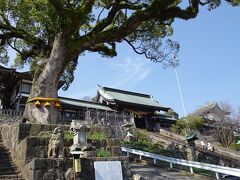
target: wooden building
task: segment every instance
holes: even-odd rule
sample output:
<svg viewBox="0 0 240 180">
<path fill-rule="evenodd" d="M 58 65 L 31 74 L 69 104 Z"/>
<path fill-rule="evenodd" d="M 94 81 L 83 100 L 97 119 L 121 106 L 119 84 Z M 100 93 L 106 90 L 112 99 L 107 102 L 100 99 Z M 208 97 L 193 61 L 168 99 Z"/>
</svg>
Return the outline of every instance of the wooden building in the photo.
<svg viewBox="0 0 240 180">
<path fill-rule="evenodd" d="M 2 66 L 0 66 L 0 108 L 3 109 L 10 109 L 18 111 L 23 111 L 25 106 L 25 103 L 29 95 L 31 88 L 32 81 L 32 77 L 30 73 L 28 72 L 17 72 L 16 69 L 10 68 L 6 68 Z"/>
<path fill-rule="evenodd" d="M 169 127 L 173 124 L 175 123 L 176 119 L 170 116 L 164 115 L 170 108 L 163 106 L 158 102 L 154 100 L 152 96 L 145 94 L 127 91 L 105 87 L 101 87 L 100 85 L 97 95 L 97 101 L 108 106 L 117 111 L 123 111 L 131 113 L 134 115 L 134 121 L 137 128 L 142 128 L 155 131 L 159 131 L 160 127 Z"/>
<path fill-rule="evenodd" d="M 97 102 L 86 101 L 82 100 L 69 98 L 65 97 L 58 97 L 62 103 L 61 119 L 68 120 L 76 119 L 83 120 L 89 120 L 93 121 L 95 119 L 101 120 L 105 119 L 114 119 L 115 122 L 117 118 L 118 119 L 124 120 L 132 118 L 135 123 L 136 127 L 141 128 L 145 128 L 149 130 L 156 130 L 158 131 L 160 127 L 168 127 L 175 122 L 175 118 L 163 114 L 169 110 L 169 107 L 164 107 L 154 100 L 152 96 L 145 94 L 127 91 L 105 87 L 100 86 L 97 92 Z M 10 109 L 16 111 L 23 111 L 25 107 L 25 104 L 29 96 L 31 88 L 32 82 L 32 76 L 30 72 L 17 72 L 16 69 L 0 66 L 0 109 Z M 64 82 L 60 82 L 59 89 L 60 89 Z M 107 124 L 113 123 L 112 120 L 108 120 Z"/>
</svg>

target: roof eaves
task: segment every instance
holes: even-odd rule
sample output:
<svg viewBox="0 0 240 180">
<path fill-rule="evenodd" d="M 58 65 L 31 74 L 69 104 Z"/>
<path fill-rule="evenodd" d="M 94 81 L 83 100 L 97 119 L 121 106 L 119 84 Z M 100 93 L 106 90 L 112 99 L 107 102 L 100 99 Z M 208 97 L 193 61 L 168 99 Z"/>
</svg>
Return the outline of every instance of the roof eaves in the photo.
<svg viewBox="0 0 240 180">
<path fill-rule="evenodd" d="M 144 107 L 148 108 L 147 107 L 152 109 L 155 110 L 166 110 L 170 109 L 170 108 L 159 106 L 154 106 L 143 104 L 141 104 L 129 102 L 117 100 L 115 98 L 115 102 L 118 103 L 125 104 L 129 104 L 135 106 L 139 106 Z"/>
<path fill-rule="evenodd" d="M 116 92 L 124 94 L 134 95 L 138 96 L 147 97 L 151 98 L 151 96 L 147 94 L 140 93 L 134 92 L 123 90 L 117 89 L 106 87 L 100 87 L 105 91 Z"/>
</svg>

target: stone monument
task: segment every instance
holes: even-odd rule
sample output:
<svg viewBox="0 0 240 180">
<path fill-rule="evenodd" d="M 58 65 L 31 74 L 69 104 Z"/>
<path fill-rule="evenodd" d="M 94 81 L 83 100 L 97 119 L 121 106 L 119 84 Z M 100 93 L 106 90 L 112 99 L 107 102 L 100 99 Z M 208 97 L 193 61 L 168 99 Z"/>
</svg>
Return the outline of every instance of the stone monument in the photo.
<svg viewBox="0 0 240 180">
<path fill-rule="evenodd" d="M 62 128 L 60 127 L 56 127 L 53 132 L 51 139 L 49 140 L 48 149 L 48 157 L 57 158 L 55 157 L 62 158 L 64 154 L 63 155 L 64 141 L 64 133 Z"/>
</svg>

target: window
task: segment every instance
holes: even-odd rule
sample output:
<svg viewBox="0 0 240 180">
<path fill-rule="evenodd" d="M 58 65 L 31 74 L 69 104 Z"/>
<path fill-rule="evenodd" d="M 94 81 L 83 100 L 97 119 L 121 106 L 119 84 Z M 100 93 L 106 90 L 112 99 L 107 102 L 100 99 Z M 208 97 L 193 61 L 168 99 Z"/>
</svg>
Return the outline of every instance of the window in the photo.
<svg viewBox="0 0 240 180">
<path fill-rule="evenodd" d="M 21 92 L 26 93 L 30 93 L 31 89 L 32 84 L 31 86 L 31 84 L 23 83 L 22 84 L 22 88 Z"/>
<path fill-rule="evenodd" d="M 68 112 L 66 112 L 65 115 L 65 117 L 70 117 L 70 113 Z"/>
</svg>

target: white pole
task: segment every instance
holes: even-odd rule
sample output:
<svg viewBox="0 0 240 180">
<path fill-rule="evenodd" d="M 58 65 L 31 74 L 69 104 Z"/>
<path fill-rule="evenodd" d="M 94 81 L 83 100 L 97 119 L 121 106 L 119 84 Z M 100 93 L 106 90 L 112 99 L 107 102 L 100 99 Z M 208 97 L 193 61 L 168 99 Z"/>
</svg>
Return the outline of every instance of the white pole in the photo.
<svg viewBox="0 0 240 180">
<path fill-rule="evenodd" d="M 185 107 L 182 93 L 179 81 L 178 74 L 176 68 L 174 68 L 177 82 L 180 96 L 183 109 L 184 113 L 185 118 L 187 116 Z"/>
</svg>

